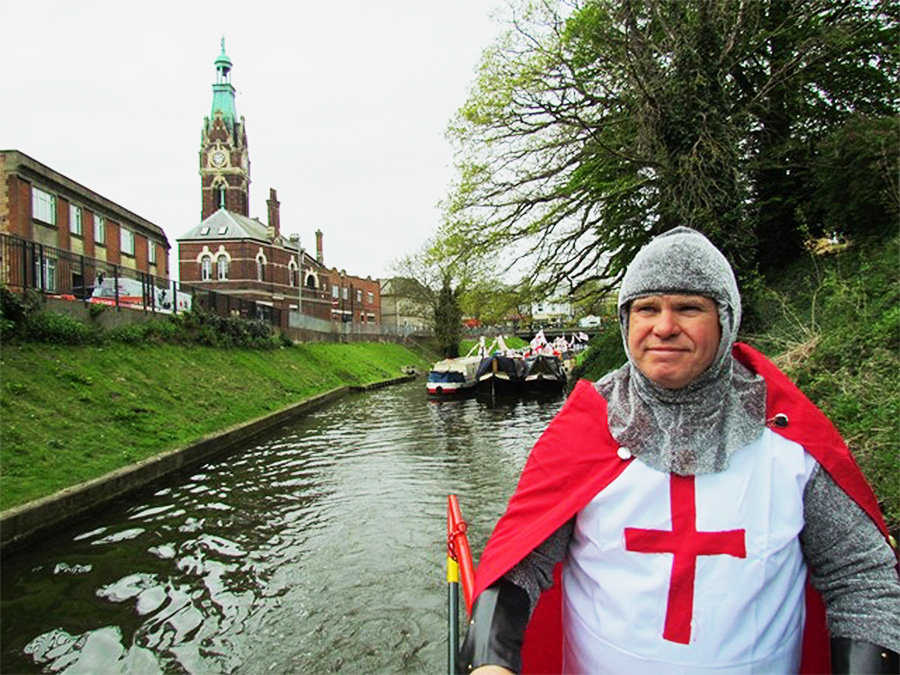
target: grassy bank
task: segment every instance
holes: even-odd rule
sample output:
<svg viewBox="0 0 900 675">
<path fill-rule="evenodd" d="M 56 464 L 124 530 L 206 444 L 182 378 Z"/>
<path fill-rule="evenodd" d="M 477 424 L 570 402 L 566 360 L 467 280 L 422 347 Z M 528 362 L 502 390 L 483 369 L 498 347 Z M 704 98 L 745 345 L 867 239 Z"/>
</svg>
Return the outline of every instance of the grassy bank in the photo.
<svg viewBox="0 0 900 675">
<path fill-rule="evenodd" d="M 896 237 L 888 241 L 872 242 L 824 255 L 811 255 L 770 278 L 754 290 L 744 289 L 747 318 L 741 338 L 771 357 L 830 418 L 844 437 L 879 498 L 890 529 L 896 534 L 900 528 L 900 483 L 897 471 L 897 458 L 900 447 L 900 337 L 900 269 L 897 264 L 900 241 Z M 626 361 L 619 331 L 613 330 L 595 338 L 581 376 L 594 380 Z"/>
<path fill-rule="evenodd" d="M 400 376 L 405 365 L 426 369 L 429 363 L 410 349 L 391 343 L 305 344 L 286 349 L 233 349 L 165 344 L 120 344 L 73 346 L 22 343 L 2 346 L 0 359 L 0 509 L 6 509 L 128 465 L 165 450 L 179 447 L 236 423 L 247 421 L 340 386 L 366 384 Z"/>
</svg>

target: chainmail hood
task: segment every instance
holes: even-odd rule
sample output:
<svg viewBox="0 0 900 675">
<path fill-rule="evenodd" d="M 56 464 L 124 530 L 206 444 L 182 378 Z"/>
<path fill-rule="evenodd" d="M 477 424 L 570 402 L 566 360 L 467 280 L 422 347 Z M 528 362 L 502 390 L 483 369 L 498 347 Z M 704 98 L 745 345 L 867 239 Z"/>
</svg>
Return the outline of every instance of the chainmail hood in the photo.
<svg viewBox="0 0 900 675">
<path fill-rule="evenodd" d="M 762 433 L 765 423 L 765 382 L 734 359 L 731 351 L 737 335 L 741 317 L 741 300 L 734 273 L 724 256 L 700 233 L 688 227 L 678 227 L 655 238 L 635 256 L 623 279 L 618 302 L 619 321 L 628 361 L 623 367 L 603 377 L 595 386 L 608 402 L 609 427 L 614 439 L 654 469 L 686 475 L 716 472 L 726 469 L 732 452 L 756 439 Z M 702 295 L 716 301 L 721 329 L 721 337 L 715 358 L 707 369 L 685 387 L 670 390 L 653 382 L 640 371 L 628 350 L 628 320 L 630 303 L 637 298 L 661 294 Z"/>
</svg>

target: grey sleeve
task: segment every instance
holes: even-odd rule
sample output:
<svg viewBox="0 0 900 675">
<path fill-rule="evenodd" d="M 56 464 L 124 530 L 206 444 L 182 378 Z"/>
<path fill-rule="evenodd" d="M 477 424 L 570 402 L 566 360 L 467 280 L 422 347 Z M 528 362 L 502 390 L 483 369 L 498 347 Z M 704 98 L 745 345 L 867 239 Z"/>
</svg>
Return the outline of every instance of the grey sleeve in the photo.
<svg viewBox="0 0 900 675">
<path fill-rule="evenodd" d="M 900 653 L 900 587 L 896 567 L 896 557 L 878 528 L 857 504 L 835 483 L 828 473 L 817 466 L 804 491 L 804 508 L 805 526 L 799 537 L 803 553 L 810 568 L 812 584 L 822 595 L 825 602 L 828 627 L 831 636 L 862 640 Z"/>
<path fill-rule="evenodd" d="M 530 613 L 534 610 L 541 592 L 551 587 L 553 583 L 553 570 L 556 564 L 562 560 L 566 553 L 571 536 L 574 529 L 574 517 L 558 529 L 504 575 L 504 578 L 527 591 L 530 602 Z"/>
</svg>

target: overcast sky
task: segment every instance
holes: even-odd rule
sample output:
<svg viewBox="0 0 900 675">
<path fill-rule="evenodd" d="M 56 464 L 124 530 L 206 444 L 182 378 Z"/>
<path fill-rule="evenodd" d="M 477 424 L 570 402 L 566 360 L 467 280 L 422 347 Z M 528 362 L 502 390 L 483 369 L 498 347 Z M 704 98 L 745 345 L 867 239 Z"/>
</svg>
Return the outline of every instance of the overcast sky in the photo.
<svg viewBox="0 0 900 675">
<path fill-rule="evenodd" d="M 481 54 L 503 27 L 493 19 L 499 0 L 255 0 L 251 2 L 209 2 L 205 0 L 0 0 L 0 149 L 17 149 L 165 229 L 174 255 L 177 238 L 200 221 L 199 148 L 203 118 L 211 115 L 212 86 L 222 36 L 231 61 L 237 113 L 245 117 L 251 166 L 250 215 L 266 222 L 269 187 L 279 192 L 282 233 L 299 233 L 304 246 L 314 245 L 314 230 L 323 230 L 325 263 L 360 276 L 388 277 L 392 261 L 418 248 L 440 223 L 439 203 L 453 178 L 451 147 L 443 136 L 449 121 L 465 100 Z"/>
</svg>

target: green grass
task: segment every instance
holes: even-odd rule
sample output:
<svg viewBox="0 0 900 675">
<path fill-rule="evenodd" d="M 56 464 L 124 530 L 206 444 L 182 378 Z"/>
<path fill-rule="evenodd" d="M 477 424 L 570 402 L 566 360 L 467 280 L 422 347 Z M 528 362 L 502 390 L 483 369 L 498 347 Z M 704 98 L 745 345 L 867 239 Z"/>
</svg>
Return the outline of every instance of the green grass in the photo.
<svg viewBox="0 0 900 675">
<path fill-rule="evenodd" d="M 0 352 L 0 510 L 18 505 L 196 440 L 234 424 L 245 422 L 339 386 L 366 384 L 399 376 L 403 366 L 413 365 L 423 371 L 430 365 L 417 354 L 395 343 L 303 344 L 289 349 L 255 350 L 157 344 L 139 345 L 67 346 L 26 343 L 3 346 Z"/>
</svg>

